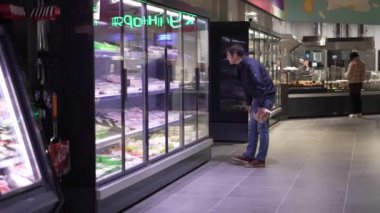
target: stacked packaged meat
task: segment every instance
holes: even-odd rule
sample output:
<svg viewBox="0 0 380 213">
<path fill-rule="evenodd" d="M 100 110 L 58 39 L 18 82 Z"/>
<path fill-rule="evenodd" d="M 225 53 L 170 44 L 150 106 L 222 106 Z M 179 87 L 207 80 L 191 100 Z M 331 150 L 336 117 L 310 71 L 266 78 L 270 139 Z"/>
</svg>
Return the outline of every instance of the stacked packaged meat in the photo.
<svg viewBox="0 0 380 213">
<path fill-rule="evenodd" d="M 17 140 L 15 136 L 15 132 L 12 125 L 14 124 L 9 118 L 9 116 L 5 107 L 6 106 L 0 99 L 0 196 L 19 188 L 32 184 L 34 180 L 34 177 L 32 173 L 30 168 L 26 168 L 22 157 L 21 148 L 17 142 Z"/>
<path fill-rule="evenodd" d="M 125 147 L 126 167 L 131 167 L 140 163 L 143 161 L 143 143 L 142 139 L 143 125 L 143 109 L 138 107 L 133 107 L 125 110 L 126 143 Z M 119 134 L 121 138 L 121 112 L 116 112 L 111 109 L 103 109 L 103 111 L 96 113 L 96 138 L 106 142 L 108 138 L 112 138 L 111 136 Z M 115 141 L 115 144 L 102 149 L 97 152 L 97 177 L 101 177 L 120 170 L 121 166 L 121 145 Z M 170 124 L 168 145 L 170 150 L 177 148 L 180 145 L 179 130 L 178 122 L 180 113 L 176 111 L 168 111 L 168 123 Z M 150 132 L 149 139 L 149 151 L 151 158 L 165 153 L 165 135 L 162 130 Z M 149 129 L 162 128 L 165 124 L 165 112 L 158 110 L 152 110 L 148 112 L 149 122 Z"/>
</svg>

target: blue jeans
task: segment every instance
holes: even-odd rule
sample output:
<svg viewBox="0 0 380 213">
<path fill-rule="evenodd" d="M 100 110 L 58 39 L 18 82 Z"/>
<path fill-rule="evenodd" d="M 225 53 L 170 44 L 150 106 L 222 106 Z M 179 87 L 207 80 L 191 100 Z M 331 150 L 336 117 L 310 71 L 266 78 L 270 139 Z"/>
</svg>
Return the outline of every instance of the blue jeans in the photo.
<svg viewBox="0 0 380 213">
<path fill-rule="evenodd" d="M 269 119 L 263 123 L 257 122 L 253 117 L 253 113 L 250 113 L 249 117 L 248 138 L 248 145 L 246 149 L 245 156 L 252 159 L 256 159 L 261 161 L 265 161 L 267 155 L 269 143 Z M 257 106 L 260 105 L 270 110 L 271 110 L 274 104 L 275 100 L 275 96 L 271 96 L 261 100 L 252 100 L 252 112 L 257 112 Z M 260 138 L 260 143 L 257 155 L 256 154 L 257 146 L 258 142 L 258 138 Z"/>
</svg>

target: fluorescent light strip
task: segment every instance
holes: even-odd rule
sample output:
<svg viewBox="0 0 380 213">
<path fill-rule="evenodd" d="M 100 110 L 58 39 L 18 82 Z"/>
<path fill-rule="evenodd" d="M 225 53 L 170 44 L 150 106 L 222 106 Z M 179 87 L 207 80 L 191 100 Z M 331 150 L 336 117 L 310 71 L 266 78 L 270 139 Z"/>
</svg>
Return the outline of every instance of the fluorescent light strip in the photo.
<svg viewBox="0 0 380 213">
<path fill-rule="evenodd" d="M 197 20 L 199 23 L 206 24 L 206 21 L 199 18 Z"/>
<path fill-rule="evenodd" d="M 106 26 L 109 24 L 107 22 L 101 21 L 96 21 L 97 25 L 100 26 Z"/>
<path fill-rule="evenodd" d="M 194 16 L 184 15 L 183 14 L 183 19 L 188 20 L 195 21 L 195 17 Z"/>
<path fill-rule="evenodd" d="M 142 5 L 142 3 L 130 0 L 123 0 L 123 4 L 124 4 L 136 7 L 141 7 Z M 111 0 L 111 2 L 110 0 L 111 4 L 119 3 L 121 1 L 119 0 Z"/>
<path fill-rule="evenodd" d="M 123 3 L 131 6 L 140 7 L 142 6 L 142 3 L 130 0 L 123 0 Z"/>
<path fill-rule="evenodd" d="M 164 11 L 164 9 L 157 7 L 149 5 L 147 5 L 147 10 L 150 11 L 154 12 L 163 13 Z"/>
<path fill-rule="evenodd" d="M 166 11 L 167 15 L 178 17 L 179 15 L 179 13 L 177 12 L 170 11 Z"/>
</svg>

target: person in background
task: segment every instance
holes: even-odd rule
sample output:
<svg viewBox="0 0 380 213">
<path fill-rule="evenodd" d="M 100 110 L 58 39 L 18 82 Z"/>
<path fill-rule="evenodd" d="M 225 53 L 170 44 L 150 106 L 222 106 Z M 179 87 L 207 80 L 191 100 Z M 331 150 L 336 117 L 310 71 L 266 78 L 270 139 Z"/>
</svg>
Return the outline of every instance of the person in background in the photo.
<svg viewBox="0 0 380 213">
<path fill-rule="evenodd" d="M 246 99 L 247 106 L 246 107 L 249 114 L 248 145 L 245 152 L 241 155 L 235 156 L 231 156 L 233 160 L 243 163 L 248 167 L 265 167 L 265 162 L 268 150 L 269 142 L 269 120 L 270 110 L 273 106 L 275 99 L 275 88 L 269 74 L 261 63 L 254 59 L 244 56 L 244 50 L 242 46 L 238 45 L 231 45 L 226 52 L 226 57 L 231 65 L 237 65 L 237 72 L 243 88 Z M 258 138 L 260 138 L 260 145 L 257 154 L 256 153 L 258 142 Z"/>
<path fill-rule="evenodd" d="M 354 118 L 361 117 L 362 115 L 361 91 L 363 84 L 364 79 L 365 81 L 366 75 L 366 71 L 365 64 L 361 61 L 359 57 L 359 53 L 355 51 L 354 51 L 350 53 L 350 60 L 347 72 L 345 74 L 348 81 L 350 97 L 351 101 L 352 109 L 352 114 L 349 115 L 350 118 Z"/>
</svg>

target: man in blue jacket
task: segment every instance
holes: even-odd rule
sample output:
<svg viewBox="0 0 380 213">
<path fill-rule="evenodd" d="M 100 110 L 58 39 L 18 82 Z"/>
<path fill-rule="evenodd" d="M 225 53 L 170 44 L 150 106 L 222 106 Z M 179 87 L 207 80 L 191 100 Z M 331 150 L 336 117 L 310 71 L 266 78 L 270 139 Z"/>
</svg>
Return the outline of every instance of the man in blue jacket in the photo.
<svg viewBox="0 0 380 213">
<path fill-rule="evenodd" d="M 269 75 L 265 68 L 261 63 L 254 59 L 244 56 L 244 49 L 239 45 L 231 45 L 227 51 L 227 59 L 231 65 L 237 65 L 238 75 L 245 94 L 247 106 L 247 110 L 250 114 L 249 118 L 248 141 L 248 145 L 245 152 L 241 155 L 237 156 L 232 156 L 233 160 L 243 163 L 248 167 L 265 167 L 265 160 L 267 155 L 269 142 L 269 119 L 264 119 L 265 121 L 259 123 L 257 117 L 266 116 L 261 113 L 268 113 L 273 106 L 275 99 L 275 88 Z M 260 138 L 260 143 L 258 151 L 256 152 L 258 142 L 258 138 Z"/>
</svg>

